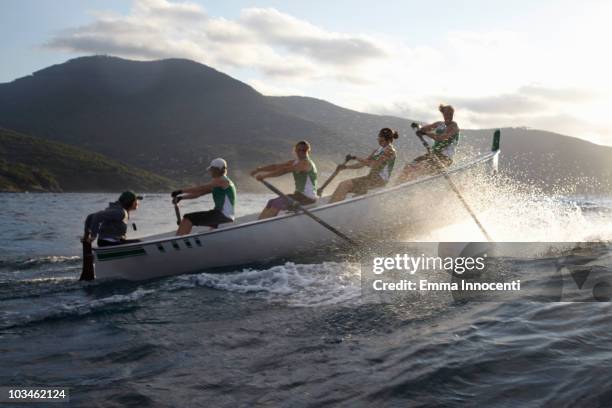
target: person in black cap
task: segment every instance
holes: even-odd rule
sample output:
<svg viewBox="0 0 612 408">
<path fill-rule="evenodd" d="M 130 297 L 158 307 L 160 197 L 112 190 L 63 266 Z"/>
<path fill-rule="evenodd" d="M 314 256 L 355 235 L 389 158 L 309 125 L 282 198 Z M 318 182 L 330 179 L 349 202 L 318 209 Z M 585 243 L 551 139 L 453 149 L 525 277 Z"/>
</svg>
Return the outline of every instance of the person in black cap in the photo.
<svg viewBox="0 0 612 408">
<path fill-rule="evenodd" d="M 98 247 L 140 242 L 138 239 L 126 239 L 129 216 L 131 211 L 135 211 L 139 205 L 139 201 L 144 197 L 135 195 L 132 191 L 127 191 L 122 193 L 117 201 L 109 203 L 108 207 L 104 210 L 94 213 L 88 215 L 85 222 L 84 240 L 91 242 L 98 237 L 97 241 Z"/>
</svg>

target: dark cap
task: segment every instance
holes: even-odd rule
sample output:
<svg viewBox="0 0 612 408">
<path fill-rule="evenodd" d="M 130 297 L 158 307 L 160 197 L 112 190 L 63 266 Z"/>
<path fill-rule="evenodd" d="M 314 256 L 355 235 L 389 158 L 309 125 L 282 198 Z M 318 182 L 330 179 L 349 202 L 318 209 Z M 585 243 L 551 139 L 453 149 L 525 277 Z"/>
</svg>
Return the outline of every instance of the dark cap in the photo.
<svg viewBox="0 0 612 408">
<path fill-rule="evenodd" d="M 120 196 L 118 200 L 124 207 L 128 207 L 132 205 L 134 201 L 143 199 L 143 196 L 139 196 L 134 193 L 135 192 L 129 191 L 124 191 Z"/>
</svg>

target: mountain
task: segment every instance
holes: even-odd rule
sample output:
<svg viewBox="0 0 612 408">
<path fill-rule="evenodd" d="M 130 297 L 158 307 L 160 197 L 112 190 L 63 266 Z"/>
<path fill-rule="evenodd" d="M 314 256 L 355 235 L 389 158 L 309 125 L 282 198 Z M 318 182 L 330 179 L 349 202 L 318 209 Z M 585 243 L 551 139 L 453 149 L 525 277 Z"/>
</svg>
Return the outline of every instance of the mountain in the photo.
<svg viewBox="0 0 612 408">
<path fill-rule="evenodd" d="M 229 160 L 231 173 L 243 190 L 259 186 L 247 174 L 254 166 L 289 159 L 293 144 L 302 138 L 312 142 L 314 158 L 324 171 L 328 171 L 348 153 L 367 154 L 376 146 L 376 135 L 379 129 L 386 126 L 398 129 L 403 136 L 397 143 L 401 161 L 407 161 L 424 152 L 410 129 L 411 120 L 356 112 L 318 99 L 303 97 L 272 97 L 262 95 L 249 86 L 207 66 L 189 60 L 177 59 L 143 62 L 104 56 L 80 57 L 39 71 L 31 75 L 0 86 L 0 125 L 41 138 L 62 142 L 105 155 L 111 158 L 183 183 L 193 183 L 205 177 L 205 168 L 212 158 L 221 156 Z M 502 170 L 548 188 L 578 174 L 595 180 L 579 187 L 594 190 L 595 183 L 610 191 L 612 149 L 594 145 L 582 140 L 547 132 L 518 129 L 502 129 Z M 489 149 L 492 130 L 465 131 L 462 145 L 480 151 Z"/>
<path fill-rule="evenodd" d="M 6 129 L 0 128 L 0 191 L 118 191 L 133 189 L 140 191 L 170 191 L 174 185 L 171 180 L 125 165 L 103 156 L 61 143 L 28 136 Z"/>
<path fill-rule="evenodd" d="M 196 180 L 205 175 L 206 166 L 213 157 L 222 156 L 232 163 L 253 167 L 263 161 L 286 159 L 295 141 L 314 136 L 322 146 L 332 147 L 329 131 L 318 124 L 284 114 L 268 103 L 265 97 L 249 86 L 211 68 L 191 61 L 175 59 L 149 62 L 129 61 L 117 58 L 100 56 L 79 58 L 41 70 L 31 75 L 0 86 L 0 125 L 25 133 L 78 146 L 174 179 Z"/>
</svg>

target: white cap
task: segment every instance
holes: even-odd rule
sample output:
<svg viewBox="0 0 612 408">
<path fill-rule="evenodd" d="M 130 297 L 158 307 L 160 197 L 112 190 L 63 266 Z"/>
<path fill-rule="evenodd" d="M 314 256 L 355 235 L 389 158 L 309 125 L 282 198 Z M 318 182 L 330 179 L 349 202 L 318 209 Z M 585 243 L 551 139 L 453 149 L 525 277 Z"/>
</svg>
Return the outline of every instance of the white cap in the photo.
<svg viewBox="0 0 612 408">
<path fill-rule="evenodd" d="M 212 160 L 207 170 L 209 170 L 212 168 L 216 168 L 221 170 L 227 168 L 227 162 L 222 158 L 216 158 Z"/>
</svg>

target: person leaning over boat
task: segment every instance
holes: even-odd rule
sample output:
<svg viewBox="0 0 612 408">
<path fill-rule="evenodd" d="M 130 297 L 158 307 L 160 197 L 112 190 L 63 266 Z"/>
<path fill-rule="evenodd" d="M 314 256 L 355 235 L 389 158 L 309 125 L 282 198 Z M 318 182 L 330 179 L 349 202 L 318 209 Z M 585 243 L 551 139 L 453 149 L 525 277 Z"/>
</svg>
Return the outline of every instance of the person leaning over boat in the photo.
<svg viewBox="0 0 612 408">
<path fill-rule="evenodd" d="M 210 182 L 199 186 L 184 188 L 171 193 L 174 203 L 177 203 L 184 199 L 193 199 L 211 193 L 214 201 L 214 207 L 212 210 L 188 213 L 184 215 L 177 231 L 177 235 L 182 235 L 189 234 L 193 226 L 208 226 L 212 228 L 217 228 L 219 224 L 233 222 L 236 197 L 236 189 L 234 184 L 227 176 L 227 164 L 225 160 L 221 158 L 217 158 L 211 161 L 210 165 L 207 169 L 212 178 Z"/>
<path fill-rule="evenodd" d="M 127 191 L 122 193 L 116 202 L 111 202 L 106 209 L 88 215 L 85 222 L 85 231 L 83 240 L 90 242 L 97 238 L 97 243 L 98 247 L 117 245 L 139 242 L 141 241 L 137 239 L 126 239 L 130 212 L 134 211 L 139 207 L 139 202 L 144 197 L 135 195 L 132 191 Z"/>
<path fill-rule="evenodd" d="M 281 176 L 290 172 L 292 173 L 295 184 L 295 190 L 293 194 L 289 194 L 288 197 L 303 205 L 314 204 L 317 200 L 317 167 L 310 157 L 311 146 L 307 141 L 303 140 L 296 143 L 294 150 L 297 159 L 282 163 L 269 165 L 256 168 L 250 174 L 259 181 L 268 178 Z M 290 204 L 289 201 L 282 197 L 269 200 L 269 201 L 259 216 L 259 220 L 276 216 L 280 211 L 288 209 Z"/>
<path fill-rule="evenodd" d="M 385 186 L 391 176 L 396 157 L 396 151 L 393 145 L 393 141 L 399 137 L 398 132 L 389 128 L 382 128 L 378 135 L 378 140 L 379 148 L 366 158 L 355 157 L 358 163 L 353 165 L 341 165 L 339 169 L 359 169 L 365 167 L 370 167 L 370 171 L 368 175 L 347 180 L 340 182 L 329 201 L 331 203 L 344 200 L 348 193 L 365 194 L 368 190 L 379 187 Z"/>
<path fill-rule="evenodd" d="M 444 120 L 435 122 L 421 127 L 417 132 L 418 135 L 425 136 L 435 140 L 430 152 L 418 157 L 404 167 L 398 181 L 404 182 L 418 177 L 425 174 L 434 173 L 452 164 L 452 160 L 460 135 L 460 130 L 457 123 L 453 121 L 454 109 L 451 105 L 445 105 L 441 104 L 438 109 L 442 114 Z"/>
</svg>

